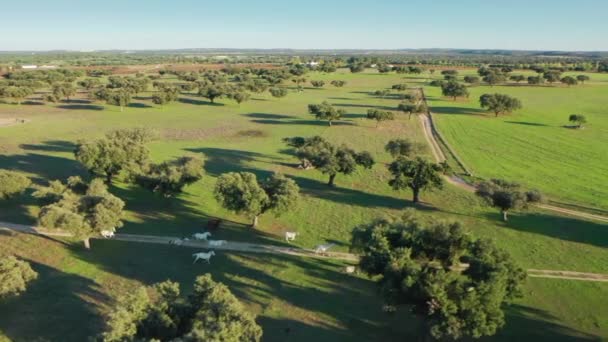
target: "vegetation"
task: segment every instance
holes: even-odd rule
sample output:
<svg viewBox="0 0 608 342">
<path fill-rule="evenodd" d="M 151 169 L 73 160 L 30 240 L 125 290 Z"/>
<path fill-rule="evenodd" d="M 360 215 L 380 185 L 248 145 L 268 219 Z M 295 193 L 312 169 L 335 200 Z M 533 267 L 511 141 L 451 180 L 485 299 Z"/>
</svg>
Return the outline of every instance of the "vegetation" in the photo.
<svg viewBox="0 0 608 342">
<path fill-rule="evenodd" d="M 326 101 L 324 101 L 320 104 L 309 104 L 308 109 L 309 113 L 314 115 L 317 120 L 324 120 L 328 121 L 328 125 L 332 127 L 332 121 L 339 120 L 346 112 L 342 109 L 337 109 L 331 105 Z"/>
<path fill-rule="evenodd" d="M 57 180 L 49 182 L 48 187 L 41 187 L 33 194 L 44 204 L 38 216 L 38 223 L 44 228 L 61 229 L 71 233 L 84 241 L 85 248 L 90 249 L 89 238 L 100 236 L 102 231 L 114 231 L 122 226 L 123 209 L 125 204 L 122 200 L 108 192 L 107 187 L 101 179 L 94 179 L 88 185 L 78 177 L 70 177 L 65 184 Z"/>
<path fill-rule="evenodd" d="M 385 111 L 374 109 L 369 109 L 367 113 L 367 119 L 374 120 L 376 121 L 376 127 L 378 126 L 380 122 L 390 120 L 394 120 L 394 115 L 393 113 L 389 111 Z"/>
<path fill-rule="evenodd" d="M 17 296 L 26 291 L 28 283 L 38 278 L 38 274 L 31 267 L 26 261 L 19 260 L 13 256 L 6 256 L 4 257 L 0 257 L 0 300 L 9 297 Z"/>
<path fill-rule="evenodd" d="M 587 123 L 586 117 L 584 115 L 576 114 L 571 114 L 569 117 L 569 121 L 574 124 L 575 124 L 577 128 L 582 128 L 585 123 Z"/>
<path fill-rule="evenodd" d="M 529 203 L 534 203 L 542 201 L 542 195 L 537 191 L 523 191 L 519 184 L 497 179 L 492 179 L 492 180 L 479 183 L 477 186 L 476 194 L 485 200 L 492 206 L 500 209 L 505 223 L 508 219 L 508 212 L 511 210 L 522 209 L 526 209 Z"/>
<path fill-rule="evenodd" d="M 458 83 L 454 81 L 449 81 L 449 82 L 442 84 L 441 87 L 443 96 L 452 97 L 454 101 L 459 97 L 468 97 L 469 93 L 466 86 L 462 84 Z"/>
<path fill-rule="evenodd" d="M 112 342 L 130 340 L 156 340 L 221 341 L 229 341 L 250 342 L 261 341 L 262 331 L 255 321 L 255 317 L 249 313 L 225 285 L 216 282 L 207 274 L 196 278 L 192 294 L 185 298 L 180 295 L 180 288 L 178 283 L 170 281 L 155 284 L 149 289 L 143 287 L 123 297 L 108 317 L 107 329 L 102 336 L 103 341 Z M 147 292 L 154 292 L 154 297 Z"/>
<path fill-rule="evenodd" d="M 134 177 L 137 183 L 143 187 L 152 191 L 160 193 L 165 197 L 170 197 L 182 192 L 184 187 L 200 180 L 203 176 L 203 158 L 196 156 L 188 156 L 175 159 L 171 161 L 158 164 L 147 164 L 142 167 Z"/>
<path fill-rule="evenodd" d="M 474 239 L 457 223 L 443 222 L 423 223 L 408 212 L 401 220 L 392 221 L 380 220 L 354 230 L 352 244 L 356 250 L 362 252 L 360 267 L 371 276 L 380 276 L 379 286 L 387 302 L 392 306 L 406 305 L 411 306 L 411 311 L 424 321 L 424 334 L 436 339 L 457 339 L 468 337 L 492 336 L 506 324 L 503 306 L 521 295 L 521 286 L 526 276 L 525 271 L 518 267 L 507 253 L 494 245 L 490 239 Z M 466 261 L 468 267 L 460 272 L 461 262 Z"/>
<path fill-rule="evenodd" d="M 145 129 L 132 129 L 130 130 L 118 130 L 110 132 L 103 138 L 96 140 L 87 142 L 81 141 L 77 146 L 75 152 L 76 159 L 91 173 L 105 178 L 107 183 L 110 183 L 114 177 L 121 171 L 125 169 L 130 170 L 135 170 L 140 169 L 148 163 L 149 155 L 149 151 L 144 144 L 152 140 L 153 133 Z"/>
<path fill-rule="evenodd" d="M 252 227 L 257 227 L 259 220 L 259 216 L 271 210 L 277 216 L 294 208 L 297 203 L 299 192 L 299 188 L 294 181 L 280 174 L 275 174 L 262 183 L 258 182 L 255 174 L 247 172 L 242 172 L 238 173 L 232 172 L 233 173 L 222 174 L 217 181 L 214 192 L 216 200 L 225 208 L 240 214 L 246 214 L 252 218 Z"/>
<path fill-rule="evenodd" d="M 480 104 L 482 108 L 485 108 L 495 113 L 495 117 L 500 114 L 509 113 L 522 108 L 521 101 L 515 98 L 502 94 L 483 94 L 479 99 Z"/>
<path fill-rule="evenodd" d="M 395 190 L 402 190 L 408 188 L 412 190 L 414 203 L 418 203 L 420 199 L 420 192 L 424 190 L 435 188 L 440 188 L 444 185 L 440 173 L 442 169 L 440 165 L 431 163 L 420 157 L 409 159 L 403 156 L 400 156 L 388 166 L 388 168 L 393 178 L 389 180 L 389 185 Z"/>
<path fill-rule="evenodd" d="M 0 199 L 8 199 L 16 195 L 23 193 L 31 184 L 31 180 L 27 177 L 19 173 L 14 172 L 0 169 Z"/>
</svg>

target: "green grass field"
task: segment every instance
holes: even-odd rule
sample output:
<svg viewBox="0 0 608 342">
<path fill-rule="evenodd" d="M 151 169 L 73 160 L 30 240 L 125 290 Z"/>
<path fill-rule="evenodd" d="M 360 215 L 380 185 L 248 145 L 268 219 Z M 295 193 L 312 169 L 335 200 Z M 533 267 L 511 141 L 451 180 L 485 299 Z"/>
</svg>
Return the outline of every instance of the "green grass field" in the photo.
<svg viewBox="0 0 608 342">
<path fill-rule="evenodd" d="M 470 88 L 470 99 L 453 101 L 443 98 L 439 88 L 427 87 L 429 103 L 436 116 L 439 129 L 467 166 L 478 176 L 485 178 L 502 178 L 520 182 L 531 187 L 538 188 L 557 201 L 608 210 L 608 185 L 606 178 L 608 169 L 608 75 L 590 74 L 592 83 L 570 87 L 562 86 L 478 86 Z M 514 113 L 496 117 L 480 108 L 478 101 L 480 95 L 486 93 L 504 93 L 522 100 L 524 108 Z M 584 114 L 590 122 L 582 129 L 571 129 L 568 120 L 569 114 Z"/>
<path fill-rule="evenodd" d="M 284 231 L 299 231 L 295 245 L 308 248 L 328 240 L 337 244 L 339 250 L 347 250 L 351 228 L 383 215 L 399 215 L 402 209 L 412 206 L 409 192 L 393 192 L 387 184 L 389 155 L 382 148 L 391 138 L 406 137 L 424 144 L 420 121 L 399 114 L 396 121 L 382 123 L 378 128 L 364 117 L 368 108 L 394 109 L 399 101 L 391 96 L 381 100 L 369 93 L 404 81 L 415 87 L 425 80 L 394 75 L 340 73 L 331 75 L 311 74 L 308 79 L 344 79 L 349 83 L 343 88 L 306 89 L 301 93 L 292 92 L 284 99 L 275 99 L 267 95 L 254 95 L 251 101 L 239 105 L 224 99 L 214 106 L 197 97 L 185 96 L 181 102 L 160 108 L 152 105 L 145 93 L 121 114 L 117 107 L 75 102 L 56 105 L 0 105 L 0 118 L 20 117 L 30 121 L 22 125 L 0 127 L 0 167 L 28 172 L 37 182 L 86 173 L 73 158 L 74 142 L 100 136 L 109 130 L 124 127 L 152 127 L 163 137 L 150 145 L 154 159 L 161 160 L 187 153 L 202 153 L 206 155 L 205 178 L 174 198 L 166 199 L 118 181 L 110 190 L 126 201 L 128 212 L 122 232 L 182 236 L 203 230 L 208 217 L 220 217 L 229 221 L 215 238 L 281 244 Z M 78 245 L 67 245 L 29 236 L 17 238 L 0 235 L 4 253 L 14 253 L 32 261 L 44 279 L 22 298 L 0 306 L 0 316 L 12 318 L 0 328 L 8 338 L 26 341 L 38 336 L 53 340 L 62 333 L 76 341 L 99 330 L 101 316 L 116 293 L 137 283 L 148 284 L 170 278 L 181 282 L 186 289 L 197 274 L 211 271 L 218 280 L 223 281 L 259 315 L 267 341 L 283 341 L 285 326 L 294 327 L 293 341 L 308 341 L 313 336 L 322 341 L 383 340 L 402 340 L 415 331 L 405 313 L 393 317 L 380 312 L 381 303 L 370 280 L 343 275 L 339 263 L 257 255 L 221 254 L 209 268 L 191 265 L 189 250 L 104 241 L 94 243 L 91 252 L 83 252 Z M 523 173 L 513 178 L 562 199 L 561 183 L 537 175 L 586 174 L 596 185 L 578 188 L 580 177 L 561 178 L 576 203 L 601 206 L 606 185 L 598 180 L 605 165 L 594 164 L 594 170 L 564 161 L 561 172 L 555 171 L 553 145 L 571 135 L 589 150 L 585 157 L 601 155 L 601 127 L 608 125 L 608 117 L 585 112 L 591 124 L 581 132 L 560 127 L 567 124 L 567 111 L 542 126 L 507 124 L 505 120 L 533 122 L 526 110 L 498 120 L 486 115 L 456 115 L 449 112 L 473 111 L 475 94 L 469 103 L 444 101 L 429 87 L 432 109 L 438 113 L 440 128 L 468 165 L 481 176 L 498 176 L 506 167 Z M 447 184 L 443 190 L 423 193 L 420 214 L 460 221 L 476 236 L 490 237 L 512 254 L 523 267 L 608 273 L 608 227 L 604 224 L 573 219 L 538 210 L 514 213 L 508 223 L 500 222 L 498 211 L 484 206 L 475 196 Z M 608 284 L 530 278 L 526 286 L 526 296 L 509 309 L 509 323 L 499 337 L 504 340 L 529 337 L 545 337 L 549 340 L 608 337 Z M 280 217 L 262 216 L 260 229 L 247 228 L 247 219 L 222 210 L 211 196 L 216 176 L 228 171 L 252 171 L 262 178 L 277 170 L 297 180 L 304 196 L 297 210 Z M 314 170 L 303 171 L 294 167 L 298 161 L 281 142 L 282 137 L 321 135 L 334 142 L 374 153 L 378 163 L 372 170 L 360 170 L 351 176 L 337 176 L 337 188 L 327 188 L 326 177 Z M 547 144 L 542 150 L 509 143 L 511 154 L 538 153 L 533 161 L 544 160 L 526 169 L 520 159 L 509 157 L 510 163 L 486 162 L 487 174 L 474 161 L 474 146 L 503 150 L 497 139 L 475 143 L 471 135 L 486 131 L 483 125 L 507 135 L 500 122 L 516 135 L 531 140 L 528 134 Z M 36 205 L 28 195 L 14 200 L 0 203 L 0 221 L 35 223 Z M 330 128 L 307 113 L 307 104 L 325 100 L 347 110 L 346 118 Z M 570 89 L 521 88 L 509 87 L 508 91 L 520 91 L 526 108 L 534 108 L 523 95 L 544 92 L 579 93 L 602 105 L 601 83 Z M 14 310 L 48 322 L 32 330 Z M 46 291 L 67 298 L 61 315 L 51 317 L 58 305 Z M 578 141 L 573 137 L 563 155 L 577 157 Z M 83 314 L 91 318 L 91 324 L 71 329 Z M 543 135 L 529 130 L 547 128 L 547 141 Z M 544 113 L 539 107 L 533 116 L 538 120 Z M 446 107 L 442 115 L 437 108 Z"/>
</svg>

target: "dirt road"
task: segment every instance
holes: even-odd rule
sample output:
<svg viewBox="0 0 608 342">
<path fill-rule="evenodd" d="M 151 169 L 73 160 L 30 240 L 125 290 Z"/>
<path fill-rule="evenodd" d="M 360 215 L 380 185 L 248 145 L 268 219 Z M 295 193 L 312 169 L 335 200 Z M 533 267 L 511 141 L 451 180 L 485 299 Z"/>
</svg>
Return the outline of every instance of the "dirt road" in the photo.
<svg viewBox="0 0 608 342">
<path fill-rule="evenodd" d="M 193 248 L 209 250 L 209 249 L 250 253 L 280 254 L 301 257 L 306 257 L 332 259 L 346 261 L 354 263 L 358 262 L 359 258 L 356 254 L 336 252 L 328 252 L 321 254 L 316 253 L 311 249 L 305 249 L 294 247 L 288 247 L 228 241 L 223 246 L 218 246 L 210 247 L 207 241 L 187 240 L 175 248 Z M 608 282 L 608 274 L 588 273 L 584 272 L 557 270 L 527 269 L 529 277 L 546 278 L 599 282 Z M 70 233 L 54 230 L 50 230 L 36 227 L 0 222 L 0 230 L 23 233 L 49 236 L 66 237 L 71 237 Z M 177 237 L 165 236 L 140 235 L 124 234 L 116 234 L 112 240 L 141 243 L 169 245 L 171 241 L 178 239 Z"/>
</svg>

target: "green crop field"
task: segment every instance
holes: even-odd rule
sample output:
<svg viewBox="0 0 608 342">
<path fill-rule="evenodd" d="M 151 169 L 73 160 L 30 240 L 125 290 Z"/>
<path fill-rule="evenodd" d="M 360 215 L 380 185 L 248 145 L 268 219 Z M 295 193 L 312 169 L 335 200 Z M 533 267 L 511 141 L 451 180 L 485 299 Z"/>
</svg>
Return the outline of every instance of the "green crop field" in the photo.
<svg viewBox="0 0 608 342">
<path fill-rule="evenodd" d="M 447 183 L 442 190 L 422 193 L 423 204 L 413 206 L 410 192 L 394 192 L 388 185 L 389 174 L 384 166 L 392 160 L 383 147 L 391 138 L 404 137 L 426 144 L 419 120 L 398 113 L 397 120 L 377 124 L 364 118 L 368 108 L 395 110 L 399 100 L 394 96 L 379 98 L 370 93 L 403 82 L 416 87 L 425 85 L 425 78 L 370 72 L 351 74 L 343 71 L 333 74 L 308 73 L 308 79 L 347 80 L 346 87 L 307 88 L 299 93 L 292 90 L 284 99 L 261 94 L 240 105 L 223 98 L 213 105 L 197 96 L 183 96 L 179 102 L 159 107 L 150 102 L 151 93 L 143 93 L 122 113 L 117 107 L 90 103 L 80 96 L 73 102 L 54 105 L 0 104 L 0 119 L 21 118 L 27 122 L 0 128 L 0 168 L 24 171 L 38 183 L 87 173 L 74 159 L 73 152 L 77 140 L 96 138 L 115 128 L 148 127 L 158 131 L 160 138 L 149 145 L 155 161 L 191 153 L 205 154 L 205 178 L 174 198 L 164 198 L 118 180 L 109 190 L 128 204 L 123 233 L 184 236 L 203 230 L 208 217 L 220 217 L 229 222 L 213 238 L 282 244 L 285 230 L 301 233 L 293 245 L 309 248 L 324 242 L 337 243 L 337 250 L 347 251 L 352 228 L 381 216 L 398 216 L 405 208 L 416 207 L 421 214 L 460 222 L 475 236 L 492 237 L 499 246 L 509 251 L 522 267 L 608 273 L 608 225 L 534 209 L 513 213 L 509 222 L 501 222 L 499 211 L 485 206 L 477 197 Z M 0 321 L 0 335 L 15 340 L 55 340 L 59 335 L 75 342 L 100 330 L 102 315 L 117 295 L 137 284 L 150 284 L 167 279 L 178 280 L 187 291 L 196 275 L 210 272 L 258 314 L 266 341 L 379 341 L 404 340 L 417 331 L 406 312 L 382 313 L 382 302 L 369 278 L 342 274 L 343 263 L 263 255 L 220 253 L 211 265 L 191 264 L 191 250 L 111 241 L 94 241 L 92 251 L 85 251 L 78 245 L 27 236 L 14 237 L 0 234 L 1 254 L 15 254 L 29 260 L 42 277 L 24 296 L 0 305 L 0 316 L 10 315 L 12 319 Z M 471 88 L 471 100 L 453 102 L 441 98 L 438 88 L 425 88 L 442 133 L 477 176 L 507 178 L 542 190 L 557 200 L 583 205 L 608 208 L 607 167 L 608 111 L 608 80 L 592 74 L 592 84 L 574 87 L 483 87 Z M 526 282 L 524 297 L 507 309 L 507 327 L 491 340 L 536 339 L 540 340 L 608 339 L 608 284 L 532 278 Z M 228 171 L 251 171 L 264 178 L 277 170 L 295 179 L 304 195 L 297 209 L 277 218 L 267 214 L 261 217 L 259 229 L 248 228 L 248 219 L 224 211 L 211 196 L 216 177 Z M 326 186 L 327 178 L 318 171 L 297 169 L 298 160 L 281 141 L 283 137 L 320 135 L 333 142 L 372 152 L 378 162 L 372 170 L 360 169 L 350 176 L 338 175 L 335 189 Z M 524 110 L 498 119 L 478 109 L 476 99 L 482 92 L 506 92 L 522 99 Z M 0 222 L 34 223 L 38 208 L 29 195 L 0 203 Z M 330 127 L 307 113 L 307 105 L 325 100 L 347 111 L 344 118 Z M 590 122 L 583 131 L 564 128 L 571 113 L 584 113 Z M 89 317 L 90 324 L 79 324 L 81 317 Z"/>
<path fill-rule="evenodd" d="M 608 76 L 601 74 L 588 74 L 593 81 L 583 85 L 568 87 L 562 85 L 552 86 L 482 86 L 470 87 L 470 99 L 453 101 L 443 98 L 439 88 L 427 87 L 429 103 L 436 116 L 439 129 L 464 162 L 476 176 L 487 178 L 502 178 L 523 183 L 530 187 L 538 188 L 557 201 L 608 210 L 608 185 L 606 178 L 608 171 Z M 511 114 L 496 116 L 479 108 L 479 96 L 485 93 L 499 93 L 511 95 L 523 101 L 523 109 Z M 572 124 L 568 120 L 569 114 L 584 114 L 589 122 L 582 129 L 567 128 Z"/>
</svg>

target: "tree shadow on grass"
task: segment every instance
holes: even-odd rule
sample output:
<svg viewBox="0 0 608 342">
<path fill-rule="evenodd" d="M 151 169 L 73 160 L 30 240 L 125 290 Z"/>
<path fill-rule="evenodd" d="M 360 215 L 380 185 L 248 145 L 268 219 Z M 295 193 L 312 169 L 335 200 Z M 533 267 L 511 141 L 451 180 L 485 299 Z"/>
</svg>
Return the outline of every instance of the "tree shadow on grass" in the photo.
<svg viewBox="0 0 608 342">
<path fill-rule="evenodd" d="M 45 105 L 45 102 L 41 101 L 43 100 L 37 101 L 32 100 L 28 100 L 26 101 L 22 101 L 21 104 L 24 105 Z"/>
<path fill-rule="evenodd" d="M 130 108 L 152 108 L 154 107 L 148 104 L 136 102 L 135 103 L 131 103 L 127 106 Z"/>
<path fill-rule="evenodd" d="M 39 151 L 52 152 L 73 152 L 77 146 L 73 142 L 61 140 L 49 140 L 43 142 L 39 144 L 22 144 L 18 146 L 25 150 Z"/>
<path fill-rule="evenodd" d="M 360 108 L 370 109 L 391 110 L 396 110 L 396 107 L 385 106 L 373 105 L 366 104 L 338 103 L 332 103 L 333 106 L 339 107 Z"/>
<path fill-rule="evenodd" d="M 39 184 L 46 184 L 49 180 L 60 179 L 64 179 L 70 176 L 76 175 L 87 176 L 86 171 L 74 160 L 57 156 L 34 153 L 25 153 L 27 154 L 5 155 L 0 155 L 0 167 L 7 169 L 29 173 L 34 175 L 32 180 Z M 51 148 L 56 148 L 51 145 Z"/>
<path fill-rule="evenodd" d="M 26 260 L 39 275 L 37 280 L 30 283 L 26 292 L 17 297 L 7 299 L 0 301 L 0 331 L 12 340 L 19 341 L 86 341 L 88 337 L 96 335 L 103 330 L 103 320 L 97 308 L 98 303 L 111 301 L 94 281 L 74 274 L 69 274 L 48 266 L 30 260 Z"/>
<path fill-rule="evenodd" d="M 410 201 L 406 201 L 394 197 L 369 193 L 353 189 L 343 188 L 339 186 L 341 175 L 338 175 L 336 179 L 338 186 L 332 187 L 323 182 L 312 179 L 299 176 L 289 175 L 300 187 L 302 194 L 339 203 L 350 205 L 354 205 L 371 208 L 379 208 L 402 209 L 413 205 Z M 216 148 L 186 149 L 191 152 L 203 153 L 207 157 L 205 165 L 205 169 L 207 173 L 215 177 L 227 172 L 250 172 L 255 174 L 260 179 L 265 179 L 271 175 L 272 171 L 260 169 L 252 166 L 251 163 L 255 162 L 273 165 L 283 165 L 282 159 L 277 158 L 254 152 Z M 414 207 L 424 210 L 437 210 L 425 205 L 417 205 Z M 309 171 L 302 170 L 301 172 L 318 172 L 313 170 Z"/>
<path fill-rule="evenodd" d="M 542 310 L 521 305 L 511 305 L 506 307 L 506 326 L 502 329 L 494 336 L 480 339 L 480 341 L 579 341 L 599 341 L 600 337 L 592 335 L 566 327 L 557 323 L 558 318 Z"/>
<path fill-rule="evenodd" d="M 296 117 L 287 115 L 279 114 L 259 113 L 249 113 L 247 114 L 242 114 L 245 116 L 258 119 L 293 119 Z"/>
<path fill-rule="evenodd" d="M 528 122 L 509 121 L 508 121 L 504 121 L 505 123 L 522 125 L 529 126 L 535 126 L 544 127 L 548 126 L 548 125 L 540 123 Z"/>
<path fill-rule="evenodd" d="M 489 113 L 481 109 L 473 108 L 451 107 L 443 106 L 431 106 L 430 109 L 432 113 L 437 114 L 445 114 L 462 115 L 481 116 L 485 116 Z"/>
<path fill-rule="evenodd" d="M 224 106 L 224 104 L 222 103 L 213 103 L 209 101 L 205 101 L 196 99 L 180 97 L 177 101 L 184 104 L 199 105 L 216 106 Z"/>
<path fill-rule="evenodd" d="M 561 216 L 535 212 L 525 213 L 509 214 L 509 222 L 502 222 L 502 216 L 497 210 L 496 213 L 488 213 L 484 215 L 487 219 L 494 220 L 501 226 L 515 230 L 542 235 L 553 238 L 580 243 L 584 243 L 590 245 L 604 248 L 608 247 L 608 230 L 606 224 L 599 223 L 577 219 L 565 216 Z"/>
<path fill-rule="evenodd" d="M 252 122 L 260 124 L 281 125 L 303 125 L 324 126 L 329 126 L 328 121 L 314 120 L 285 120 L 263 119 L 255 119 L 250 121 Z M 339 121 L 332 121 L 332 126 L 337 126 L 356 125 L 351 122 Z"/>
<path fill-rule="evenodd" d="M 216 281 L 224 283 L 242 301 L 250 305 L 250 309 L 261 311 L 266 308 L 257 319 L 264 330 L 264 341 L 283 341 L 288 334 L 290 341 L 310 341 L 312 335 L 316 341 L 380 341 L 392 336 L 403 336 L 404 327 L 411 327 L 407 319 L 392 317 L 381 310 L 382 302 L 373 283 L 365 279 L 343 273 L 344 263 L 326 260 L 307 259 L 281 255 L 263 254 L 249 254 L 218 251 L 209 264 L 204 262 L 192 264 L 192 254 L 201 250 L 193 248 L 153 245 L 104 240 L 94 240 L 91 252 L 75 248 L 72 252 L 75 257 L 100 267 L 108 272 L 149 285 L 168 279 L 180 282 L 183 295 L 191 293 L 193 280 L 201 274 L 210 273 Z M 294 319 L 303 319 L 304 323 L 296 324 Z M 328 316 L 335 322 L 326 322 Z"/>
<path fill-rule="evenodd" d="M 185 195 L 167 198 L 137 186 L 119 187 L 112 186 L 111 192 L 126 202 L 126 209 L 133 213 L 124 221 L 124 225 L 117 233 L 166 236 L 181 238 L 191 238 L 193 234 L 209 231 L 209 221 L 218 219 L 222 221 L 219 228 L 212 230 L 212 239 L 219 239 L 235 241 L 246 241 L 264 244 L 287 245 L 279 239 L 281 237 L 259 230 L 250 228 L 248 221 L 244 218 L 244 222 L 237 222 L 221 217 L 210 215 L 197 209 L 197 204 Z"/>
<path fill-rule="evenodd" d="M 64 105 L 59 105 L 55 107 L 68 110 L 88 110 L 101 111 L 105 109 L 105 107 L 100 105 L 86 104 L 62 104 Z"/>
</svg>

